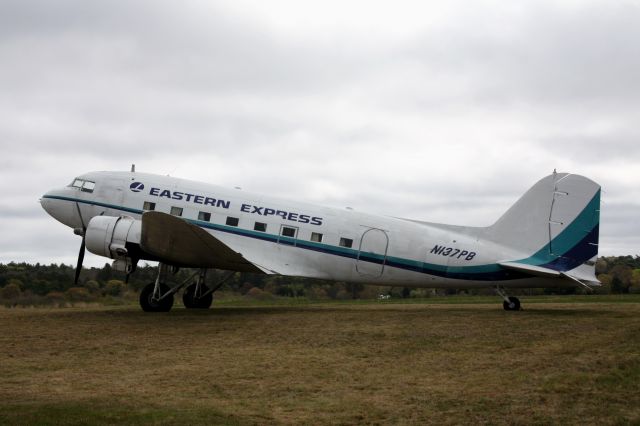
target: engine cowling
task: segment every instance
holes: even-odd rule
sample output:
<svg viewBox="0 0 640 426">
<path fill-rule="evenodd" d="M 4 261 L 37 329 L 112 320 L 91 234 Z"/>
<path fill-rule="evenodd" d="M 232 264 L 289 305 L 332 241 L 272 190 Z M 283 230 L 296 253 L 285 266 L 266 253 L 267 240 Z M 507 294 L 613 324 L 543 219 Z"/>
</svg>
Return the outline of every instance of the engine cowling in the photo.
<svg viewBox="0 0 640 426">
<path fill-rule="evenodd" d="M 85 238 L 86 248 L 92 253 L 118 260 L 130 261 L 131 257 L 127 242 L 130 248 L 132 244 L 139 246 L 141 235 L 141 221 L 128 216 L 112 217 L 114 216 L 95 216 L 90 220 L 85 233 Z"/>
</svg>

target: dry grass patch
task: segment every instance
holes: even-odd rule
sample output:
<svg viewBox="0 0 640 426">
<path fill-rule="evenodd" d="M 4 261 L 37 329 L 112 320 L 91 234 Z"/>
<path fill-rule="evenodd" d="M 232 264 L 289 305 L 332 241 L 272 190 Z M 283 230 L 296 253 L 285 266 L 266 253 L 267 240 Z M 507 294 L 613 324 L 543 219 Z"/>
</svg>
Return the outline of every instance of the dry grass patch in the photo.
<svg viewBox="0 0 640 426">
<path fill-rule="evenodd" d="M 347 424 L 499 423 L 631 423 L 640 421 L 640 304 L 531 304 L 525 312 L 506 313 L 497 305 L 471 305 L 388 304 L 290 307 L 219 307 L 203 313 L 177 309 L 167 314 L 146 314 L 135 308 L 116 308 L 1 310 L 0 316 L 3 332 L 0 341 L 0 423 L 111 423 L 191 424 L 195 423 L 256 424 L 272 423 Z"/>
</svg>

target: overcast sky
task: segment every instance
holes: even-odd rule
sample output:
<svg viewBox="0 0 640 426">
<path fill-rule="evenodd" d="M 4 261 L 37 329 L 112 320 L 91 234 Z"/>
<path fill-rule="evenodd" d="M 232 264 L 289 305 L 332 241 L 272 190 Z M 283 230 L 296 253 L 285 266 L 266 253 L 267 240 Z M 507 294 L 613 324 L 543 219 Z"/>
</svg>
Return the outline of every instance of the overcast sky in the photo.
<svg viewBox="0 0 640 426">
<path fill-rule="evenodd" d="M 80 238 L 42 211 L 37 199 L 50 188 L 67 185 L 75 175 L 94 170 L 126 170 L 135 162 L 138 171 L 171 175 L 339 207 L 445 223 L 485 226 L 491 224 L 528 188 L 554 169 L 586 175 L 603 186 L 600 255 L 640 254 L 640 1 L 387 1 L 165 1 L 7 0 L 0 2 L 0 261 L 75 263 Z M 88 254 L 84 265 L 101 266 L 107 259 Z"/>
</svg>

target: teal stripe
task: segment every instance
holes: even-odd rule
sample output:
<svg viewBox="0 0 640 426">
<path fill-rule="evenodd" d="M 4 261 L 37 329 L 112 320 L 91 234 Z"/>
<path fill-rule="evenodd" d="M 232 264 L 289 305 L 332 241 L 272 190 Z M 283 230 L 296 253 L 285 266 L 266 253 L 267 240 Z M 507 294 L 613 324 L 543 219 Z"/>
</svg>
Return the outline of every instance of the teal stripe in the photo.
<svg viewBox="0 0 640 426">
<path fill-rule="evenodd" d="M 98 206 L 113 209 L 127 212 L 137 214 L 142 214 L 143 210 L 136 209 L 110 204 L 93 201 L 90 201 L 68 197 L 46 195 L 41 198 L 54 199 L 79 203 Z"/>
</svg>

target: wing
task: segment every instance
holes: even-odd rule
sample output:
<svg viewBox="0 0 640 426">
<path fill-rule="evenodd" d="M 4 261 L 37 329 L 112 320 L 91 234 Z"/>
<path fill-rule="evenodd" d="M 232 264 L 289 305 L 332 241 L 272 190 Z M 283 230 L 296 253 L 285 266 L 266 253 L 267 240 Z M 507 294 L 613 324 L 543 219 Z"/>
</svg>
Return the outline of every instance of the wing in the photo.
<svg viewBox="0 0 640 426">
<path fill-rule="evenodd" d="M 143 213 L 140 244 L 143 251 L 156 257 L 163 262 L 170 264 L 187 267 L 211 268 L 260 273 L 265 271 L 243 257 L 241 253 L 236 252 L 228 246 L 203 229 L 184 220 L 162 212 L 151 211 Z"/>
</svg>

